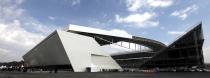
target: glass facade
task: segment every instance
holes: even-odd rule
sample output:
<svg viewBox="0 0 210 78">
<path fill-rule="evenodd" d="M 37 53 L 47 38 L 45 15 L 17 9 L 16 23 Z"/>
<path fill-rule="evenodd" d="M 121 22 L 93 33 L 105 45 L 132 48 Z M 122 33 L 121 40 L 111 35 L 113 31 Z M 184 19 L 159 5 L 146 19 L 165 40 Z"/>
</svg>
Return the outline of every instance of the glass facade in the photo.
<svg viewBox="0 0 210 78">
<path fill-rule="evenodd" d="M 167 47 L 157 52 L 151 53 L 140 53 L 130 54 L 111 56 L 124 68 L 149 68 L 147 69 L 154 68 L 168 68 L 185 67 L 190 68 L 194 66 L 199 67 L 204 67 L 203 53 L 202 48 L 204 40 L 203 36 L 202 25 L 203 24 L 200 24 L 198 25 L 186 33 L 182 36 Z"/>
</svg>

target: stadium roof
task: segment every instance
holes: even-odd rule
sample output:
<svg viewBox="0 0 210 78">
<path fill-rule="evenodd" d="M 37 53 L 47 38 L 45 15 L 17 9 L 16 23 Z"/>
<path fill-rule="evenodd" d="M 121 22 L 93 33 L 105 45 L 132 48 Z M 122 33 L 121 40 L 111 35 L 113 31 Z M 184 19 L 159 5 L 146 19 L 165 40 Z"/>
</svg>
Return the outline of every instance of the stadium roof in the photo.
<svg viewBox="0 0 210 78">
<path fill-rule="evenodd" d="M 140 37 L 129 35 L 128 34 L 126 35 L 118 33 L 114 33 L 110 31 L 103 30 L 94 28 L 86 27 L 75 25 L 70 24 L 68 30 L 66 31 L 75 33 L 88 36 L 93 37 L 95 38 L 97 42 L 101 45 L 105 45 L 114 43 L 122 41 L 133 43 L 139 44 L 147 47 L 153 50 L 154 51 L 158 51 L 166 47 L 166 45 L 161 42 L 154 40 L 146 38 Z"/>
</svg>

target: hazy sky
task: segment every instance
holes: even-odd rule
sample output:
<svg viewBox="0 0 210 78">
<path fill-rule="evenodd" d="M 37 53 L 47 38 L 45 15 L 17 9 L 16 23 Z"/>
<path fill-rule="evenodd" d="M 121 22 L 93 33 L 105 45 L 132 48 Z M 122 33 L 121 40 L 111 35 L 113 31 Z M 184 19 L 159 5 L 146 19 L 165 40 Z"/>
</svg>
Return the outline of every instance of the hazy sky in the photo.
<svg viewBox="0 0 210 78">
<path fill-rule="evenodd" d="M 210 6 L 210 0 L 0 0 L 0 61 L 5 61 L 20 60 L 24 54 L 44 38 L 49 34 L 56 29 L 61 29 L 71 24 L 86 26 L 108 30 L 113 31 L 113 30 L 138 36 L 154 39 L 162 42 L 166 44 L 169 44 L 175 40 L 175 38 L 182 34 L 191 27 L 198 23 L 202 21 L 203 25 L 205 40 L 203 49 L 204 49 L 205 62 L 210 62 L 210 12 L 209 8 Z"/>
</svg>

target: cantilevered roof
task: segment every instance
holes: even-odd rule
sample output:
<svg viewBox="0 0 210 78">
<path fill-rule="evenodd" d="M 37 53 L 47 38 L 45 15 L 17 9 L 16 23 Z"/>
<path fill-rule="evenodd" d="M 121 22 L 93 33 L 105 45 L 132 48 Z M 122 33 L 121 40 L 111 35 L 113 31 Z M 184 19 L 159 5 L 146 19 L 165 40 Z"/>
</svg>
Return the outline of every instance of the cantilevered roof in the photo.
<svg viewBox="0 0 210 78">
<path fill-rule="evenodd" d="M 143 45 L 153 50 L 154 51 L 158 51 L 166 47 L 166 45 L 161 42 L 154 40 L 146 38 L 134 36 L 124 36 L 120 34 L 116 34 L 112 33 L 109 31 L 98 29 L 86 27 L 79 26 L 79 28 L 75 27 L 78 25 L 70 25 L 69 29 L 66 31 L 75 33 L 88 36 L 93 37 L 94 37 L 97 42 L 101 45 L 105 45 L 115 43 L 121 41 L 129 42 L 138 44 Z M 85 28 L 85 32 L 84 30 Z"/>
<path fill-rule="evenodd" d="M 108 35 L 112 36 L 121 37 L 128 38 L 132 38 L 132 35 L 130 35 L 126 33 L 113 32 L 111 31 L 99 29 L 90 27 L 81 26 L 77 25 L 69 24 L 68 28 L 67 29 L 67 30 L 76 31 L 84 32 L 89 33 L 95 33 L 104 35 Z"/>
</svg>

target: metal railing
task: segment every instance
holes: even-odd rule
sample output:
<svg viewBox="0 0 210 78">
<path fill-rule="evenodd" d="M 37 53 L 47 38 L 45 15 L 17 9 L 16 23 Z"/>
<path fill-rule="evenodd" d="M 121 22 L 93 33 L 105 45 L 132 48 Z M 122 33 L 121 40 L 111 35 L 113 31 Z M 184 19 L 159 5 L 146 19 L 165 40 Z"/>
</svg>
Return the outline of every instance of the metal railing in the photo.
<svg viewBox="0 0 210 78">
<path fill-rule="evenodd" d="M 122 47 L 123 48 L 129 49 L 135 51 L 135 49 L 132 49 L 121 45 L 115 44 L 114 43 L 114 42 L 107 40 L 97 36 L 95 36 L 93 37 L 104 41 L 115 45 L 118 46 Z"/>
</svg>

